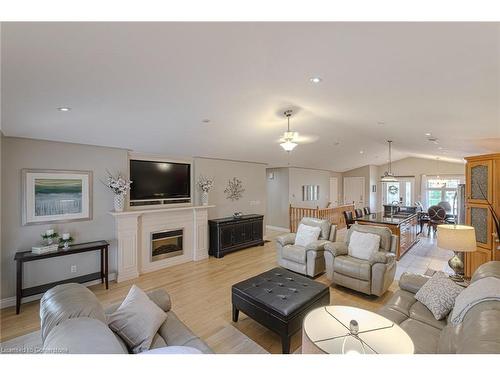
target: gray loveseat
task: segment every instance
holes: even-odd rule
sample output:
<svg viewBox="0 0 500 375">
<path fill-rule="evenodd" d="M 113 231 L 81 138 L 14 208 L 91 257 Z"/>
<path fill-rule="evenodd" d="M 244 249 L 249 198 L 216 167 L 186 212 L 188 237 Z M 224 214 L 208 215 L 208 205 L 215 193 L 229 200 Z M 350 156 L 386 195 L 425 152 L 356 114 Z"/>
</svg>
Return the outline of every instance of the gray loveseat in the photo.
<svg viewBox="0 0 500 375">
<path fill-rule="evenodd" d="M 325 271 L 325 263 L 323 254 L 325 244 L 335 240 L 336 234 L 336 226 L 330 224 L 328 220 L 305 217 L 299 223 L 309 226 L 319 227 L 321 230 L 318 240 L 310 243 L 306 247 L 295 245 L 296 233 L 290 233 L 276 237 L 276 247 L 278 263 L 280 266 L 295 272 L 312 277 L 319 275 Z"/>
<path fill-rule="evenodd" d="M 385 293 L 393 281 L 396 270 L 396 265 L 395 254 L 397 245 L 398 237 L 392 234 L 388 228 L 374 226 L 354 224 L 348 230 L 344 241 L 325 244 L 324 249 L 324 253 L 326 268 L 326 275 L 328 279 L 336 284 L 359 291 L 366 294 L 380 296 Z M 352 257 L 348 255 L 348 248 L 351 235 L 355 231 L 375 234 L 380 236 L 380 247 L 379 251 L 374 253 L 371 259 L 365 260 Z"/>
<path fill-rule="evenodd" d="M 114 305 L 105 310 L 95 295 L 87 288 L 79 284 L 70 283 L 57 286 L 44 293 L 40 303 L 41 330 L 44 353 L 98 354 L 128 354 L 129 350 L 123 341 L 106 325 L 106 315 L 112 313 L 119 307 L 120 303 Z M 148 293 L 149 298 L 167 313 L 167 318 L 154 337 L 150 349 L 172 346 L 186 346 L 195 348 L 204 353 L 213 353 L 210 348 L 186 326 L 182 323 L 171 309 L 171 301 L 168 294 L 161 288 Z"/>
<path fill-rule="evenodd" d="M 437 321 L 427 307 L 415 299 L 415 293 L 428 281 L 429 276 L 405 273 L 400 277 L 399 289 L 378 313 L 400 325 L 410 336 L 414 344 L 416 353 L 439 353 L 443 354 L 462 353 L 500 353 L 500 301 L 484 301 L 471 308 L 465 316 L 461 324 L 454 326 L 449 322 L 451 314 L 446 318 Z M 500 261 L 493 261 L 481 265 L 476 271 L 471 280 L 471 284 L 483 278 L 492 276 L 500 279 Z"/>
</svg>

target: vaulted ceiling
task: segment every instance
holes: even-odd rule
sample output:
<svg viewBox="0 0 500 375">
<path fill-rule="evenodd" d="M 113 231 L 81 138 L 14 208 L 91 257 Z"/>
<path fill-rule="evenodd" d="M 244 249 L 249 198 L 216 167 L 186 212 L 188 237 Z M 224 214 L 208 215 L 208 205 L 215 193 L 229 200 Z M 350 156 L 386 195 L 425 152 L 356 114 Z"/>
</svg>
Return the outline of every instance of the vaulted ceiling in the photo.
<svg viewBox="0 0 500 375">
<path fill-rule="evenodd" d="M 265 162 L 273 166 L 291 165 L 342 171 L 368 164 L 384 164 L 387 158 L 386 139 L 394 140 L 394 158 L 415 156 L 459 161 L 466 155 L 500 150 L 500 26 L 496 23 L 2 23 L 1 70 L 2 129 L 5 135 L 118 147 L 166 155 L 201 156 Z M 299 146 L 289 155 L 280 148 L 278 140 L 287 127 L 283 111 L 292 107 L 291 129 L 300 133 Z M 310 83 L 310 77 L 321 77 L 321 83 Z M 426 132 L 439 139 L 429 143 Z M 70 107 L 72 111 L 60 112 L 58 107 Z"/>
</svg>

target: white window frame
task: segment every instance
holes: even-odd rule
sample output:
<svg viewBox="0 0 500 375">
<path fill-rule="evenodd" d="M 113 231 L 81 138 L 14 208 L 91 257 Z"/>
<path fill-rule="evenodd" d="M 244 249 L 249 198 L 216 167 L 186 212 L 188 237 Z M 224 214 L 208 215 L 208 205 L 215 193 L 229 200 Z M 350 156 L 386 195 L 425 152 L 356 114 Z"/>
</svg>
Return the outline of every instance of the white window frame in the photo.
<svg viewBox="0 0 500 375">
<path fill-rule="evenodd" d="M 423 205 L 426 210 L 429 208 L 428 195 L 428 191 L 441 191 L 441 201 L 445 200 L 447 190 L 448 191 L 456 191 L 458 188 L 449 188 L 445 187 L 437 188 L 428 188 L 428 181 L 433 179 L 446 180 L 459 180 L 459 184 L 465 183 L 465 175 L 438 175 L 422 175 L 422 189 L 421 196 Z"/>
</svg>

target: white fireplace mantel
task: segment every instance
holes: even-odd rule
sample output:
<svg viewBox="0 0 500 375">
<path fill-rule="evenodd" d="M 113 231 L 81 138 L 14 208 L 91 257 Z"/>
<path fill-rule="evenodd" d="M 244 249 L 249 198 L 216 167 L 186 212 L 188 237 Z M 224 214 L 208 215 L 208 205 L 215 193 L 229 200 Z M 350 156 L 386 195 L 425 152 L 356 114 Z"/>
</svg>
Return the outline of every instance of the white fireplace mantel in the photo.
<svg viewBox="0 0 500 375">
<path fill-rule="evenodd" d="M 120 212 L 108 212 L 115 218 L 115 233 L 117 241 L 117 282 L 135 278 L 142 274 L 189 261 L 196 261 L 208 258 L 208 209 L 216 206 L 210 205 L 206 206 L 194 206 L 174 207 L 144 210 L 131 210 Z M 183 229 L 184 233 L 183 244 L 183 255 L 156 261 L 151 261 L 151 232 Z"/>
</svg>

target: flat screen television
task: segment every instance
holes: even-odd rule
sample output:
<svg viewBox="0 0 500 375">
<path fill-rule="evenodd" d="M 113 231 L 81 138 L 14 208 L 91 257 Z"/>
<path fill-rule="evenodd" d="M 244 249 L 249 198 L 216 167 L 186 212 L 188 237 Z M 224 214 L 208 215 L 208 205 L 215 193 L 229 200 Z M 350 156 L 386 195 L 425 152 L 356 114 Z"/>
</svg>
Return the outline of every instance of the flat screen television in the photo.
<svg viewBox="0 0 500 375">
<path fill-rule="evenodd" d="M 147 200 L 183 200 L 190 199 L 191 193 L 191 164 L 187 163 L 153 161 L 141 160 L 130 160 L 130 178 L 132 182 L 130 193 L 130 201 Z"/>
</svg>

